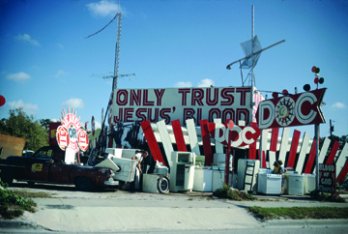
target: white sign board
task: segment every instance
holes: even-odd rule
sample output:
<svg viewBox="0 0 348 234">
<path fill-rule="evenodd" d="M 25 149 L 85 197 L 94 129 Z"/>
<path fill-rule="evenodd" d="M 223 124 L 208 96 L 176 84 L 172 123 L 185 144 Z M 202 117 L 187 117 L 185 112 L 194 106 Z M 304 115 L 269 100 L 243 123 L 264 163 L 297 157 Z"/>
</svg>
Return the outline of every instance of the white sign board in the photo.
<svg viewBox="0 0 348 234">
<path fill-rule="evenodd" d="M 196 124 L 199 124 L 201 119 L 206 119 L 211 122 L 217 118 L 221 118 L 223 122 L 232 118 L 236 122 L 243 120 L 248 122 L 252 113 L 251 102 L 251 87 L 222 87 L 224 88 L 213 87 L 209 88 L 169 88 L 147 89 L 118 89 L 114 90 L 114 94 L 112 102 L 111 119 L 111 123 L 115 124 L 121 122 L 131 122 L 147 120 L 151 122 L 157 122 L 164 119 L 167 125 L 173 120 L 179 119 L 183 125 L 187 119 L 194 119 Z"/>
</svg>

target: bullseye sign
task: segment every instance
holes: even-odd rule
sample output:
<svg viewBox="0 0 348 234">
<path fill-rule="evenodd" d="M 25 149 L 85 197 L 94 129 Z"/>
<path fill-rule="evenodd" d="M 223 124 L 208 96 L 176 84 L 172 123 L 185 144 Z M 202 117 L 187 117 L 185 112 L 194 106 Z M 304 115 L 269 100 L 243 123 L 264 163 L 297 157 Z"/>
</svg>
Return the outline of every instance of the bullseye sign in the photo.
<svg viewBox="0 0 348 234">
<path fill-rule="evenodd" d="M 320 105 L 322 101 L 326 88 L 322 88 L 294 95 L 288 95 L 281 97 L 267 100 L 260 102 L 256 115 L 258 123 L 260 129 L 283 127 L 296 126 L 325 123 L 324 117 L 320 109 Z"/>
<path fill-rule="evenodd" d="M 88 144 L 89 144 L 87 132 L 82 128 L 81 127 L 80 119 L 73 113 L 68 113 L 64 115 L 63 116 L 61 120 L 61 124 L 57 129 L 56 136 L 57 142 L 60 148 L 65 151 L 68 148 L 75 152 L 76 152 L 80 151 L 78 150 L 85 151 L 88 149 Z"/>
</svg>

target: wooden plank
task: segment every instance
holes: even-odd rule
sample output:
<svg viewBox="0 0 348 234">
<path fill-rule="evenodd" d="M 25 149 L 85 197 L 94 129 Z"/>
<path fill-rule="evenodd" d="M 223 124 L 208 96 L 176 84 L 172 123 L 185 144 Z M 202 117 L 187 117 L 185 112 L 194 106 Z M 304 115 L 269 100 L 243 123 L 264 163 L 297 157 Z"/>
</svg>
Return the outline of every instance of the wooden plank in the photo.
<svg viewBox="0 0 348 234">
<path fill-rule="evenodd" d="M 336 161 L 336 177 L 337 177 L 343 168 L 348 156 L 348 143 L 345 143 L 345 144 L 338 157 Z"/>
<path fill-rule="evenodd" d="M 301 133 L 300 131 L 296 130 L 294 130 L 292 139 L 291 144 L 289 155 L 288 161 L 286 167 L 295 168 L 295 164 L 296 160 L 298 145 L 299 145 L 299 141 Z"/>
<path fill-rule="evenodd" d="M 301 148 L 298 160 L 296 167 L 296 171 L 300 174 L 302 173 L 305 160 L 307 153 L 310 147 L 309 142 L 309 135 L 306 131 L 303 138 Z"/>
<path fill-rule="evenodd" d="M 187 152 L 187 148 L 185 142 L 184 136 L 182 130 L 180 122 L 180 120 L 173 120 L 172 122 L 172 126 L 175 139 L 178 151 L 180 151 Z"/>
<path fill-rule="evenodd" d="M 204 154 L 205 158 L 205 166 L 211 166 L 213 161 L 213 151 L 211 146 L 210 135 L 208 127 L 208 120 L 201 120 L 200 123 L 201 129 L 201 133 L 203 145 Z"/>
<path fill-rule="evenodd" d="M 249 151 L 248 158 L 250 159 L 254 159 L 254 161 L 257 157 L 257 151 L 256 149 L 257 141 L 253 141 L 255 142 L 249 145 Z"/>
<path fill-rule="evenodd" d="M 278 139 L 279 133 L 279 128 L 272 128 L 271 139 L 270 146 L 270 150 L 274 152 L 278 151 L 277 150 Z"/>
<path fill-rule="evenodd" d="M 261 162 L 261 166 L 262 168 L 266 168 L 267 167 L 266 164 L 266 153 L 269 148 L 268 146 L 268 142 L 269 130 L 267 129 L 263 129 L 265 130 L 261 130 L 262 137 L 261 137 L 262 139 L 261 144 L 262 148 L 262 152 L 261 156 L 263 157 L 260 158 Z"/>
<path fill-rule="evenodd" d="M 173 151 L 174 151 L 171 141 L 170 136 L 168 132 L 167 127 L 165 123 L 165 120 L 162 120 L 156 123 L 162 143 L 167 161 L 169 164 L 169 166 L 172 166 L 172 160 L 171 156 Z"/>
<path fill-rule="evenodd" d="M 335 157 L 340 145 L 339 146 L 339 141 L 335 140 L 337 141 L 334 141 L 334 142 L 328 157 L 325 163 L 325 164 L 329 165 L 333 165 L 334 163 L 334 161 Z"/>
<path fill-rule="evenodd" d="M 330 145 L 331 140 L 330 139 L 326 137 L 323 144 L 321 149 L 320 150 L 318 160 L 319 164 L 325 163 L 324 162 L 324 161 L 328 151 L 328 149 Z M 316 164 L 314 167 L 314 172 L 316 169 Z"/>
<path fill-rule="evenodd" d="M 273 165 L 276 160 L 276 152 L 274 151 L 270 151 L 268 152 L 269 162 L 269 168 L 272 169 Z"/>
<path fill-rule="evenodd" d="M 141 127 L 143 131 L 144 135 L 145 138 L 148 144 L 151 154 L 153 157 L 155 161 L 159 161 L 160 162 L 164 165 L 168 166 L 167 162 L 165 161 L 163 157 L 152 128 L 151 125 L 150 121 L 149 121 L 146 120 L 141 123 Z"/>
<path fill-rule="evenodd" d="M 345 164 L 337 177 L 337 181 L 340 185 L 341 184 L 345 181 L 346 176 L 348 172 L 348 160 L 346 160 Z"/>
<path fill-rule="evenodd" d="M 197 135 L 194 120 L 192 119 L 187 119 L 186 121 L 186 125 L 189 137 L 189 141 L 191 149 L 191 152 L 193 152 L 197 155 L 201 155 L 199 147 Z"/>
<path fill-rule="evenodd" d="M 286 155 L 288 148 L 289 135 L 290 129 L 288 128 L 283 128 L 281 143 L 280 147 L 280 151 L 278 160 L 280 160 L 285 164 L 286 159 Z"/>
<path fill-rule="evenodd" d="M 305 166 L 304 173 L 309 174 L 313 173 L 312 172 L 313 165 L 315 164 L 316 150 L 316 142 L 317 141 L 313 140 L 312 144 L 308 158 L 307 162 Z"/>
<path fill-rule="evenodd" d="M 223 139 L 224 135 L 220 136 L 221 132 L 221 128 L 225 127 L 224 126 L 222 123 L 221 119 L 214 119 L 215 127 L 215 135 L 214 133 L 215 139 L 218 138 L 222 137 Z M 223 150 L 224 148 L 222 143 L 220 143 L 217 139 L 215 142 L 215 153 L 219 154 L 223 154 L 224 153 Z"/>
</svg>

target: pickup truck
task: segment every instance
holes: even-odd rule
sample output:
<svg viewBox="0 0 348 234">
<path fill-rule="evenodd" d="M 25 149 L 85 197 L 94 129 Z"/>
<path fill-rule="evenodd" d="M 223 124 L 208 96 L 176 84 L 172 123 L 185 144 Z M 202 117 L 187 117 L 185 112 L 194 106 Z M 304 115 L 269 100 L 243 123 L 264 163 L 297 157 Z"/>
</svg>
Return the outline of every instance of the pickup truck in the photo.
<svg viewBox="0 0 348 234">
<path fill-rule="evenodd" d="M 30 185 L 37 183 L 62 184 L 74 184 L 78 190 L 91 190 L 97 188 L 101 188 L 114 187 L 119 183 L 113 180 L 114 172 L 108 168 L 90 166 L 86 165 L 70 164 L 65 164 L 64 160 L 65 152 L 61 150 L 58 146 L 45 146 L 36 151 L 33 155 L 27 156 L 11 156 L 4 159 L 0 160 L 0 176 L 1 180 L 10 185 L 14 179 L 20 181 L 26 181 Z"/>
</svg>

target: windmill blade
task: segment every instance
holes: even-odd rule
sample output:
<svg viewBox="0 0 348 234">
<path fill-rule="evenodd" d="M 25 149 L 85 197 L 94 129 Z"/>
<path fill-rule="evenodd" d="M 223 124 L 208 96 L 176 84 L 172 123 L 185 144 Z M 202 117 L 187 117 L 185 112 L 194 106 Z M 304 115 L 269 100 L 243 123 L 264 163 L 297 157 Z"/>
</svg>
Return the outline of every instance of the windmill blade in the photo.
<svg viewBox="0 0 348 234">
<path fill-rule="evenodd" d="M 264 48 L 254 52 L 249 55 L 235 61 L 231 63 L 226 66 L 226 69 L 230 70 L 232 66 L 233 65 L 239 62 L 241 62 L 245 60 L 249 59 L 254 56 L 260 56 L 260 54 L 264 51 L 269 49 L 275 46 L 285 42 L 285 40 L 280 40 L 282 41 L 279 41 L 268 46 Z"/>
</svg>

